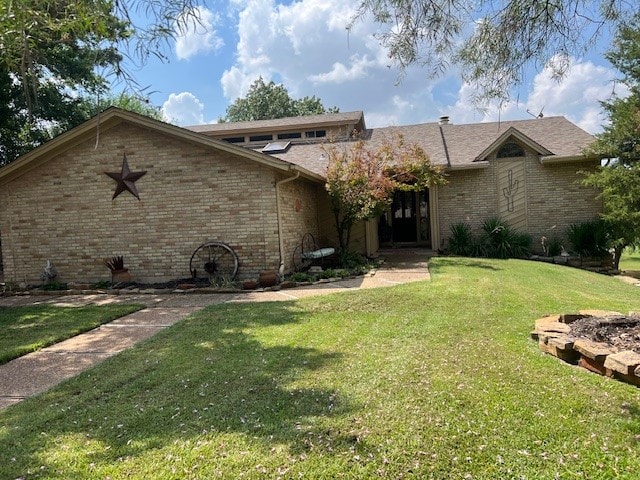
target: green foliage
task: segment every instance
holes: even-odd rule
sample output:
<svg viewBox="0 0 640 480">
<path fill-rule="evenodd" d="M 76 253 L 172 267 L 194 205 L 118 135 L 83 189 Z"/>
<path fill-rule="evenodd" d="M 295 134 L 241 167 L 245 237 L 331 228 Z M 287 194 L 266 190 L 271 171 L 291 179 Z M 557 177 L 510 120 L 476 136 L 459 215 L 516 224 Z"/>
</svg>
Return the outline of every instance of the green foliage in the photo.
<svg viewBox="0 0 640 480">
<path fill-rule="evenodd" d="M 584 184 L 598 188 L 604 203 L 604 213 L 601 217 L 608 222 L 610 227 L 610 246 L 614 248 L 614 268 L 618 268 L 620 256 L 627 245 L 640 245 L 640 68 L 638 64 L 638 55 L 640 51 L 640 12 L 629 23 L 620 29 L 613 42 L 613 48 L 607 55 L 608 60 L 619 69 L 623 76 L 622 81 L 630 88 L 631 94 L 624 99 L 616 98 L 602 104 L 610 119 L 610 124 L 604 126 L 604 131 L 597 136 L 597 140 L 590 149 L 590 153 L 609 159 L 608 163 L 595 172 L 587 173 L 584 180 Z"/>
<path fill-rule="evenodd" d="M 391 141 L 386 141 L 378 148 L 370 148 L 360 139 L 347 146 L 338 147 L 330 144 L 325 150 L 329 159 L 325 187 L 328 193 L 339 241 L 340 252 L 349 251 L 351 229 L 356 223 L 379 215 L 391 203 L 394 190 L 419 191 L 434 185 L 441 185 L 446 182 L 441 168 L 432 164 L 423 149 L 416 145 L 407 145 L 401 136 L 397 136 Z"/>
<path fill-rule="evenodd" d="M 40 288 L 41 290 L 48 291 L 61 291 L 68 290 L 68 285 L 65 283 L 54 281 L 43 284 Z"/>
<path fill-rule="evenodd" d="M 473 235 L 471 228 L 468 224 L 463 222 L 451 225 L 451 235 L 448 240 L 448 249 L 451 254 L 463 256 L 499 258 L 526 258 L 530 253 L 531 237 L 527 234 L 516 231 L 500 218 L 494 217 L 486 220 L 482 223 L 482 234 L 478 236 Z"/>
<path fill-rule="evenodd" d="M 330 113 L 336 113 L 340 110 L 336 107 L 326 109 L 317 97 L 304 97 L 298 100 L 291 98 L 287 89 L 282 84 L 278 85 L 271 81 L 266 84 L 261 76 L 251 86 L 245 98 L 237 98 L 234 103 L 228 106 L 225 117 L 220 118 L 220 122 L 232 122 L 262 120 Z"/>
<path fill-rule="evenodd" d="M 0 43 L 2 50 L 0 61 L 0 104 L 3 110 L 0 116 L 0 164 L 6 163 L 59 133 L 83 121 L 81 95 L 104 90 L 107 84 L 97 70 L 110 66 L 118 66 L 122 58 L 115 45 L 128 36 L 127 25 L 112 14 L 112 2 L 105 0 L 74 0 L 53 2 L 41 0 L 4 0 L 0 5 Z"/>
<path fill-rule="evenodd" d="M 600 219 L 569 225 L 570 226 L 567 232 L 567 236 L 573 252 L 581 256 L 594 257 L 602 257 L 609 256 L 610 234 L 610 225 L 605 221 Z"/>
<path fill-rule="evenodd" d="M 504 221 L 496 216 L 483 221 L 482 228 L 483 233 L 480 240 L 482 245 L 485 250 L 485 256 L 492 258 L 524 258 L 529 252 L 529 248 L 531 241 L 530 236 L 515 231 Z"/>
<path fill-rule="evenodd" d="M 541 245 L 543 252 L 544 256 L 557 256 L 561 254 L 563 249 L 562 241 L 558 237 L 554 237 L 548 238 L 543 236 L 541 240 Z"/>
<path fill-rule="evenodd" d="M 0 1 L 0 166 L 5 164 L 96 114 L 95 104 L 105 102 L 93 100 L 107 91 L 110 83 L 116 81 L 138 90 L 132 75 L 123 65 L 125 56 L 128 63 L 140 67 L 150 55 L 163 58 L 162 52 L 176 32 L 191 23 L 199 21 L 195 0 L 6 0 Z M 150 110 L 138 113 L 150 114 Z"/>
<path fill-rule="evenodd" d="M 473 254 L 475 239 L 470 225 L 464 222 L 460 222 L 450 226 L 451 235 L 448 240 L 448 250 L 450 254 L 461 256 L 469 256 Z"/>
<path fill-rule="evenodd" d="M 636 479 L 640 466 L 636 436 L 640 433 L 638 388 L 572 367 L 540 352 L 537 344 L 528 337 L 536 319 L 550 313 L 569 313 L 584 309 L 602 309 L 626 312 L 638 308 L 638 288 L 602 275 L 535 262 L 440 257 L 430 260 L 431 280 L 389 288 L 353 291 L 290 302 L 228 303 L 204 309 L 149 339 L 43 394 L 0 410 L 0 478 L 95 479 L 264 478 L 433 479 Z"/>
<path fill-rule="evenodd" d="M 567 0 L 556 2 L 535 0 L 485 1 L 463 0 L 361 0 L 359 12 L 351 21 L 351 29 L 357 20 L 371 15 L 383 27 L 377 38 L 388 49 L 391 60 L 403 70 L 414 63 L 428 69 L 431 75 L 443 74 L 452 66 L 461 71 L 464 80 L 474 88 L 478 102 L 495 99 L 502 101 L 508 100 L 513 86 L 521 83 L 527 66 L 549 67 L 556 76 L 561 76 L 567 71 L 570 57 L 582 57 L 606 27 L 615 27 L 628 21 L 637 10 L 636 2 L 603 0 L 592 2 L 581 0 Z"/>
<path fill-rule="evenodd" d="M 315 281 L 315 277 L 310 274 L 307 272 L 294 272 L 287 278 L 289 281 L 302 283 L 303 282 L 311 282 Z"/>
</svg>

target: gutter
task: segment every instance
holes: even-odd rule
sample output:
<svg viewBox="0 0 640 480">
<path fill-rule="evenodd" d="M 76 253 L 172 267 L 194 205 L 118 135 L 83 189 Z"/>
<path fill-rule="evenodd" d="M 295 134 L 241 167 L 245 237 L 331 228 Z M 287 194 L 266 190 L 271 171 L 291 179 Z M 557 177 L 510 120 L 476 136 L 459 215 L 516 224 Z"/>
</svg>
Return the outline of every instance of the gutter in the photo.
<svg viewBox="0 0 640 480">
<path fill-rule="evenodd" d="M 276 182 L 275 186 L 276 200 L 277 220 L 278 228 L 279 246 L 279 250 L 280 262 L 278 272 L 281 278 L 284 274 L 284 250 L 285 250 L 283 234 L 283 228 L 281 214 L 281 207 L 279 197 L 280 194 L 279 187 L 284 184 L 295 180 L 300 177 L 300 171 L 296 169 L 296 173 L 294 176 L 286 178 Z"/>
<path fill-rule="evenodd" d="M 594 156 L 590 157 L 583 155 L 571 155 L 565 156 L 550 155 L 546 156 L 540 156 L 540 163 L 544 165 L 547 164 L 568 163 L 577 162 L 583 162 L 587 161 L 600 160 L 600 158 Z"/>
</svg>

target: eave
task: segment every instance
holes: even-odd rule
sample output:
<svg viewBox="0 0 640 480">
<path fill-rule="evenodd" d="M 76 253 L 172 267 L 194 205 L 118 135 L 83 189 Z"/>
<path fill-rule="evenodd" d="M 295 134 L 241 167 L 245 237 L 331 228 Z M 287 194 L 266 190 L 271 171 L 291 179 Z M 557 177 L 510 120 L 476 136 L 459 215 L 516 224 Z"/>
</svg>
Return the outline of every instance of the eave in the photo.
<svg viewBox="0 0 640 480">
<path fill-rule="evenodd" d="M 226 142 L 170 124 L 155 120 L 145 116 L 125 111 L 115 107 L 111 107 L 88 121 L 60 135 L 39 147 L 24 155 L 15 161 L 0 169 L 0 185 L 4 185 L 13 180 L 22 176 L 45 163 L 54 157 L 122 123 L 128 123 L 197 145 L 211 148 L 241 157 L 283 172 L 299 171 L 301 177 L 317 182 L 325 182 L 323 177 L 301 167 L 265 154 Z"/>
</svg>

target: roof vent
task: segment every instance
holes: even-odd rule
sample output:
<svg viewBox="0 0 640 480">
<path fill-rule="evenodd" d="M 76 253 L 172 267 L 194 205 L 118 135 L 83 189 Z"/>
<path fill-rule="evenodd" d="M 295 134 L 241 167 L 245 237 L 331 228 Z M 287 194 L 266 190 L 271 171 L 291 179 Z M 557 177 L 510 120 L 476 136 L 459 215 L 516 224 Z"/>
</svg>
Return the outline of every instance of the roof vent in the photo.
<svg viewBox="0 0 640 480">
<path fill-rule="evenodd" d="M 449 116 L 440 116 L 439 121 L 439 125 L 448 125 L 449 123 Z"/>
</svg>

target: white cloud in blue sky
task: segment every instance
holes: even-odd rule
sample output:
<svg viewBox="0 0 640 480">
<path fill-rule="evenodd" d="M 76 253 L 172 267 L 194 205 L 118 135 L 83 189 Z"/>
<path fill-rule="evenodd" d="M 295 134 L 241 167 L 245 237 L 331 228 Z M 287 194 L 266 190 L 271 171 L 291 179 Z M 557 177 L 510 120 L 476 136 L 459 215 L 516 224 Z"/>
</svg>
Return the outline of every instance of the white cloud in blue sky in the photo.
<svg viewBox="0 0 640 480">
<path fill-rule="evenodd" d="M 471 88 L 462 82 L 454 69 L 441 78 L 432 79 L 419 66 L 409 67 L 399 82 L 398 70 L 390 66 L 387 53 L 373 36 L 381 28 L 371 20 L 357 21 L 349 33 L 346 28 L 359 4 L 359 0 L 300 0 L 285 4 L 272 0 L 232 0 L 215 9 L 199 7 L 203 25 L 189 30 L 177 39 L 175 57 L 169 64 L 152 66 L 142 71 L 141 83 L 150 85 L 155 103 L 164 103 L 165 116 L 182 125 L 206 122 L 224 115 L 227 105 L 245 94 L 258 76 L 283 84 L 293 97 L 317 95 L 327 107 L 337 106 L 342 111 L 364 110 L 368 127 L 436 121 L 440 115 L 449 115 L 453 123 L 531 118 L 527 110 L 535 114 L 544 108 L 544 115 L 563 115 L 589 131 L 598 132 L 604 120 L 598 101 L 607 99 L 613 89 L 615 72 L 598 52 L 585 59 L 571 59 L 571 68 L 565 78 L 559 83 L 546 71 L 528 73 L 529 81 L 520 87 L 514 100 L 500 109 L 491 105 L 483 116 L 470 101 Z M 619 96 L 625 92 L 618 87 Z"/>
<path fill-rule="evenodd" d="M 216 14 L 204 7 L 198 7 L 188 17 L 183 15 L 183 18 L 176 27 L 176 46 L 175 44 L 176 57 L 181 60 L 186 60 L 196 55 L 211 52 L 215 52 L 224 46 L 225 42 L 216 32 L 216 26 L 220 21 L 220 16 Z"/>
<path fill-rule="evenodd" d="M 168 99 L 163 103 L 162 108 L 164 119 L 169 122 L 181 125 L 195 125 L 204 123 L 203 110 L 204 112 L 204 104 L 190 92 L 182 92 L 178 94 L 171 93 Z"/>
</svg>

